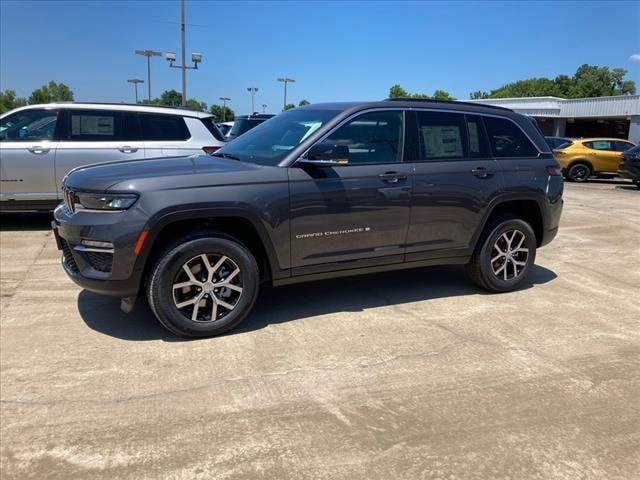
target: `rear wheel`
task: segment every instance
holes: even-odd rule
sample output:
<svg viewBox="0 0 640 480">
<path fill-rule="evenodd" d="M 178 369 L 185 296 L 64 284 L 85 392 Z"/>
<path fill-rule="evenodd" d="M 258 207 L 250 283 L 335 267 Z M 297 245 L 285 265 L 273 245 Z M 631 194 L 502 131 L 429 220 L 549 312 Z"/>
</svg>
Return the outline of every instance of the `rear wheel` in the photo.
<svg viewBox="0 0 640 480">
<path fill-rule="evenodd" d="M 497 218 L 486 227 L 478 243 L 470 261 L 466 266 L 467 272 L 471 279 L 480 287 L 491 292 L 504 292 L 514 290 L 520 287 L 527 278 L 534 264 L 536 254 L 537 242 L 533 229 L 526 221 L 518 217 L 505 215 Z"/>
<path fill-rule="evenodd" d="M 175 334 L 187 337 L 202 337 L 218 335 L 232 329 L 244 319 L 251 309 L 257 296 L 259 280 L 259 271 L 255 260 L 250 251 L 233 238 L 205 236 L 207 237 L 186 237 L 167 248 L 154 265 L 147 290 L 147 297 L 152 310 L 162 325 Z"/>
<path fill-rule="evenodd" d="M 584 182 L 591 176 L 592 172 L 591 168 L 588 164 L 580 162 L 572 165 L 567 171 L 567 180 L 574 182 Z"/>
</svg>

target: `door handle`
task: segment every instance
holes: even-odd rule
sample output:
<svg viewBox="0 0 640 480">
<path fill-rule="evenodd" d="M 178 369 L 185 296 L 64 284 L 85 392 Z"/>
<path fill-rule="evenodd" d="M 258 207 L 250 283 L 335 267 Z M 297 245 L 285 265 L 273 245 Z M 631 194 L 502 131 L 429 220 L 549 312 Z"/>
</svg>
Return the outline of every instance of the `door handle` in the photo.
<svg viewBox="0 0 640 480">
<path fill-rule="evenodd" d="M 123 153 L 134 153 L 138 151 L 138 148 L 136 147 L 126 146 L 122 146 L 118 148 L 119 151 Z"/>
<path fill-rule="evenodd" d="M 34 147 L 29 147 L 28 149 L 31 153 L 38 154 L 42 154 L 47 153 L 50 151 L 50 147 L 36 146 L 32 146 Z"/>
<path fill-rule="evenodd" d="M 401 180 L 404 180 L 408 177 L 404 174 L 403 174 L 396 172 L 386 172 L 378 175 L 379 178 L 387 183 L 397 183 Z"/>
<path fill-rule="evenodd" d="M 493 172 L 483 167 L 479 167 L 471 170 L 471 173 L 478 178 L 484 179 L 489 178 L 493 176 Z"/>
</svg>

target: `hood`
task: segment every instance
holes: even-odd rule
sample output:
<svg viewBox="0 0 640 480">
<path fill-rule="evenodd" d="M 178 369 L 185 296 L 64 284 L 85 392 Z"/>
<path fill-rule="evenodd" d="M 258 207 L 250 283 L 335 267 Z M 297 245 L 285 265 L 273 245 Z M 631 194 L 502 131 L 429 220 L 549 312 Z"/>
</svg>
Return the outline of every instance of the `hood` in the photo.
<svg viewBox="0 0 640 480">
<path fill-rule="evenodd" d="M 96 191 L 116 190 L 120 191 L 131 190 L 193 187 L 212 185 L 227 185 L 237 183 L 248 183 L 261 179 L 261 170 L 274 168 L 206 155 L 194 156 L 184 157 L 165 157 L 156 159 L 123 161 L 83 166 L 71 171 L 65 179 L 65 185 L 74 189 Z"/>
</svg>

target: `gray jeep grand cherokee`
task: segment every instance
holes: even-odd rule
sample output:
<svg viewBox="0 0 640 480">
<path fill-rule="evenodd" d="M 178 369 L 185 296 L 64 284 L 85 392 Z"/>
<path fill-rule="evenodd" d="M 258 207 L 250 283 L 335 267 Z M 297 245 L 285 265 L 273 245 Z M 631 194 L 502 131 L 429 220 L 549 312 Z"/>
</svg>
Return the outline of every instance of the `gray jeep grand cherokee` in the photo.
<svg viewBox="0 0 640 480">
<path fill-rule="evenodd" d="M 144 292 L 159 321 L 174 334 L 193 337 L 216 335 L 235 327 L 250 312 L 262 282 L 278 285 L 310 280 L 440 264 L 464 264 L 473 282 L 491 292 L 506 292 L 520 287 L 532 270 L 537 248 L 549 243 L 556 235 L 562 208 L 563 184 L 560 167 L 533 120 L 506 109 L 470 103 L 406 100 L 363 103 L 337 103 L 314 105 L 284 112 L 243 135 L 214 154 L 105 164 L 80 168 L 70 173 L 64 181 L 64 203 L 55 210 L 53 226 L 66 273 L 79 285 L 95 292 L 122 297 L 122 309 L 130 311 L 137 296 Z"/>
</svg>

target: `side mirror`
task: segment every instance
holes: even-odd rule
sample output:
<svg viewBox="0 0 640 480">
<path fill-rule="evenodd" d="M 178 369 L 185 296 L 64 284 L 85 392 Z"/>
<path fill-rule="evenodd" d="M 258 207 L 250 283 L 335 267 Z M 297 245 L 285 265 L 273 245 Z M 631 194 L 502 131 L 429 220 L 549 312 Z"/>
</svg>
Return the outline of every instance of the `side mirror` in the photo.
<svg viewBox="0 0 640 480">
<path fill-rule="evenodd" d="M 344 145 L 336 145 L 332 143 L 324 142 L 313 145 L 310 149 L 306 156 L 297 162 L 304 165 L 308 165 L 324 167 L 329 167 L 345 165 L 349 163 L 349 148 Z"/>
</svg>

